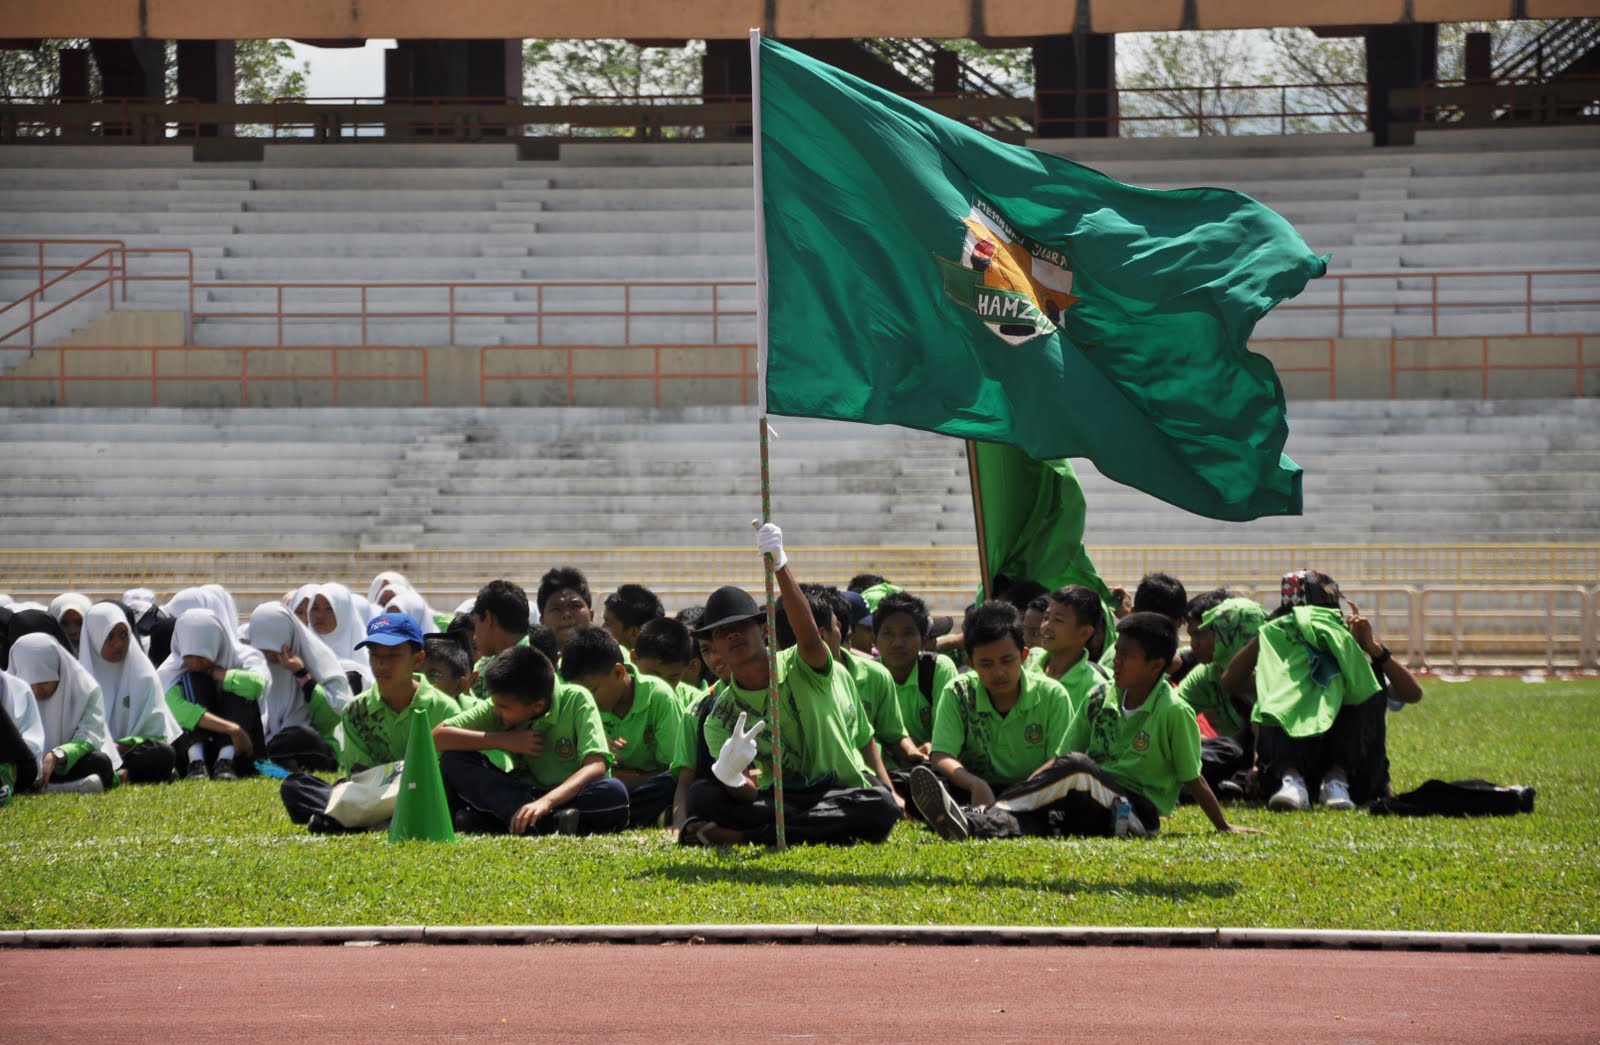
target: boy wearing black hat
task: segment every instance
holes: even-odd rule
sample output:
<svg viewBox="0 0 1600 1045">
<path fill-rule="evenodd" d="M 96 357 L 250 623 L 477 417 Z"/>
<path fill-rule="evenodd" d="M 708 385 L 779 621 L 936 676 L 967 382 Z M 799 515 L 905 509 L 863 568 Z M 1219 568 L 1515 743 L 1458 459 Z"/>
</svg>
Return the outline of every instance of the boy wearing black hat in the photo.
<svg viewBox="0 0 1600 1045">
<path fill-rule="evenodd" d="M 848 678 L 831 654 L 811 613 L 791 615 L 796 644 L 776 655 L 776 676 L 770 671 L 764 630 L 765 612 L 740 588 L 726 585 L 711 595 L 696 633 L 722 667 L 726 684 L 718 686 L 702 732 L 707 754 L 716 753 L 709 768 L 702 762 L 687 797 L 687 817 L 678 836 L 683 844 L 772 844 L 777 840 L 772 788 L 775 777 L 768 723 L 769 687 L 775 685 L 784 738 L 782 763 L 787 840 L 797 843 L 845 843 L 886 840 L 900 814 L 890 791 L 872 781 L 860 753 L 864 724 Z M 757 531 L 757 549 L 771 555 L 780 592 L 787 605 L 810 604 L 787 564 L 780 529 L 769 522 Z"/>
</svg>

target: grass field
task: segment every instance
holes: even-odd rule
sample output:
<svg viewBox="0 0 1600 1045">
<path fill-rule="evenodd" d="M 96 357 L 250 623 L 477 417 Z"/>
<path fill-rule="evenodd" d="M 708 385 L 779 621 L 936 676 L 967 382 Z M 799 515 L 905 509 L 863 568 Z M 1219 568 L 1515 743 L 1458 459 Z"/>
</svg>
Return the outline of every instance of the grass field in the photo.
<svg viewBox="0 0 1600 1045">
<path fill-rule="evenodd" d="M 1229 811 L 1240 822 L 1269 829 L 1265 837 L 1220 837 L 1194 807 L 1181 807 L 1157 839 L 943 843 L 921 827 L 902 823 L 885 846 L 774 851 L 680 849 L 657 830 L 594 838 L 463 838 L 457 845 L 389 844 L 383 835 L 312 837 L 286 820 L 272 780 L 123 788 L 106 795 L 26 797 L 0 811 L 0 929 L 279 925 L 427 924 L 810 923 L 1302 927 L 1428 931 L 1600 932 L 1600 681 L 1428 683 L 1425 702 L 1390 718 L 1390 749 L 1397 791 L 1431 778 L 1480 777 L 1539 788 L 1535 815 L 1483 820 L 1405 820 L 1351 813 L 1275 814 L 1249 807 Z"/>
</svg>

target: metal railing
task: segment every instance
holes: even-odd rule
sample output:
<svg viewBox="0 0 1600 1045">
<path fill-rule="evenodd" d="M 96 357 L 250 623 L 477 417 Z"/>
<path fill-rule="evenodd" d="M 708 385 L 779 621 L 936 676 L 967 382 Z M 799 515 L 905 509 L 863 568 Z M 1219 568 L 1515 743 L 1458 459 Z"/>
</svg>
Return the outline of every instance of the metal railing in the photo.
<svg viewBox="0 0 1600 1045">
<path fill-rule="evenodd" d="M 20 338 L 26 334 L 26 346 L 36 347 L 38 324 L 104 289 L 108 311 L 116 308 L 119 301 L 125 301 L 129 283 L 182 282 L 186 286 L 192 315 L 194 279 L 193 251 L 188 248 L 161 247 L 157 248 L 129 247 L 121 240 L 94 240 L 8 237 L 0 239 L 0 245 L 34 247 L 38 253 L 31 263 L 8 262 L 0 265 L 0 272 L 20 271 L 37 273 L 37 286 L 19 298 L 0 307 L 0 346 L 20 347 Z M 183 261 L 183 272 L 129 274 L 129 256 L 137 258 L 174 257 Z M 71 262 L 48 262 L 45 251 L 51 246 L 87 247 L 105 245 L 86 258 Z M 59 301 L 47 297 L 53 289 L 60 297 Z M 22 321 L 20 310 L 26 305 L 27 318 Z M 73 279 L 80 276 L 91 277 L 87 283 Z M 46 278 L 52 271 L 58 275 Z"/>
<path fill-rule="evenodd" d="M 738 403 L 745 406 L 755 401 L 757 373 L 754 344 L 686 344 L 676 343 L 639 345 L 485 345 L 479 349 L 478 405 L 482 406 L 529 402 L 541 405 L 579 405 L 579 385 L 584 382 L 647 381 L 651 384 L 653 405 L 662 406 L 664 383 L 717 380 L 738 382 Z M 688 365 L 664 366 L 666 354 L 712 355 L 724 359 L 730 352 L 738 354 L 737 368 L 697 369 Z M 496 369 L 496 358 L 510 356 L 521 362 L 533 357 L 555 358 L 558 364 L 552 368 L 530 370 L 524 361 L 520 370 Z M 649 360 L 646 366 L 624 364 L 605 369 L 587 364 L 588 357 L 599 355 Z M 537 388 L 555 383 L 562 387 L 557 398 L 545 394 L 523 397 L 517 385 L 530 382 Z"/>
</svg>

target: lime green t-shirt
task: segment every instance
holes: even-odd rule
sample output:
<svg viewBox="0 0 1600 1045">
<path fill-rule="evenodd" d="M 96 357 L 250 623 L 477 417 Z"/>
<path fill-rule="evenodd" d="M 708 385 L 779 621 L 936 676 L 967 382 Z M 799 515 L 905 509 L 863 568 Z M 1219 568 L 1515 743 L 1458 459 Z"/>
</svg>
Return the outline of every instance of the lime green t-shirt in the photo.
<svg viewBox="0 0 1600 1045">
<path fill-rule="evenodd" d="M 626 715 L 619 717 L 611 712 L 601 711 L 601 720 L 608 742 L 626 741 L 620 751 L 612 750 L 616 768 L 645 773 L 655 773 L 665 770 L 673 763 L 680 740 L 682 712 L 675 691 L 663 681 L 653 676 L 642 675 L 630 664 L 628 671 L 633 680 L 633 699 Z"/>
<path fill-rule="evenodd" d="M 339 762 L 341 770 L 347 773 L 403 759 L 409 740 L 413 709 L 420 707 L 425 713 L 430 730 L 462 711 L 456 699 L 435 688 L 422 674 L 413 674 L 418 687 L 409 705 L 402 711 L 395 712 L 382 699 L 375 686 L 358 695 L 347 704 L 341 717 L 344 731 L 344 740 Z"/>
<path fill-rule="evenodd" d="M 709 688 L 698 687 L 685 681 L 681 681 L 675 685 L 675 693 L 679 703 L 680 709 L 686 713 L 698 704 L 701 699 L 709 692 Z"/>
<path fill-rule="evenodd" d="M 1290 736 L 1300 738 L 1320 735 L 1328 730 L 1342 707 L 1362 704 L 1382 689 L 1365 653 L 1348 630 L 1338 609 L 1296 606 L 1291 614 L 1264 623 L 1258 633 L 1259 653 L 1255 674 L 1256 700 L 1251 721 L 1280 727 Z"/>
<path fill-rule="evenodd" d="M 1140 707 L 1129 714 L 1123 709 L 1123 693 L 1108 682 L 1094 688 L 1067 738 L 1067 751 L 1081 751 L 1119 781 L 1148 798 L 1162 815 L 1169 815 L 1177 803 L 1179 787 L 1201 775 L 1201 738 L 1193 711 L 1176 697 L 1170 684 L 1162 679 Z"/>
<path fill-rule="evenodd" d="M 542 752 L 536 756 L 509 753 L 510 773 L 542 788 L 556 787 L 577 771 L 585 759 L 594 754 L 603 755 L 608 768 L 613 762 L 598 708 L 587 690 L 575 684 L 557 680 L 549 711 L 544 715 L 512 727 L 511 731 L 537 731 L 543 733 L 545 740 Z M 447 726 L 483 732 L 508 732 L 491 702 L 485 700 L 444 721 Z"/>
<path fill-rule="evenodd" d="M 914 744 L 920 746 L 929 743 L 932 737 L 934 704 L 938 696 L 959 673 L 953 659 L 939 652 L 932 657 L 933 668 L 929 695 L 924 696 L 920 683 L 921 659 L 913 665 L 905 681 L 895 684 L 903 728 Z"/>
<path fill-rule="evenodd" d="M 675 774 L 686 769 L 692 772 L 699 772 L 699 746 L 703 735 L 700 730 L 700 714 L 712 704 L 719 686 L 715 684 L 681 715 L 677 747 L 669 770 Z"/>
<path fill-rule="evenodd" d="M 1025 662 L 1025 668 L 1041 674 L 1045 673 L 1050 657 L 1049 651 L 1042 646 L 1030 647 Z"/>
<path fill-rule="evenodd" d="M 1065 689 L 1050 678 L 1024 669 L 1017 703 L 1003 715 L 996 710 L 976 673 L 960 675 L 942 690 L 935 704 L 932 750 L 956 757 L 966 769 L 990 784 L 997 792 L 1023 780 L 1064 751 L 1063 744 L 1074 717 L 1073 707 Z"/>
<path fill-rule="evenodd" d="M 891 674 L 878 662 L 862 654 L 843 651 L 841 658 L 848 666 L 863 712 L 875 739 L 886 747 L 898 747 L 900 739 L 907 735 L 899 710 L 898 689 Z"/>
<path fill-rule="evenodd" d="M 777 686 L 783 736 L 783 769 L 785 786 L 800 787 L 815 785 L 831 774 L 834 788 L 861 788 L 871 786 L 861 750 L 871 740 L 871 728 L 858 704 L 849 674 L 830 657 L 825 670 L 818 672 L 801 658 L 798 646 L 777 653 Z M 708 750 L 714 759 L 730 736 L 741 712 L 747 713 L 746 728 L 765 719 L 768 708 L 768 690 L 744 690 L 731 681 L 719 687 L 703 732 Z M 772 787 L 772 730 L 769 725 L 756 739 L 758 752 L 755 763 L 759 790 Z"/>
</svg>

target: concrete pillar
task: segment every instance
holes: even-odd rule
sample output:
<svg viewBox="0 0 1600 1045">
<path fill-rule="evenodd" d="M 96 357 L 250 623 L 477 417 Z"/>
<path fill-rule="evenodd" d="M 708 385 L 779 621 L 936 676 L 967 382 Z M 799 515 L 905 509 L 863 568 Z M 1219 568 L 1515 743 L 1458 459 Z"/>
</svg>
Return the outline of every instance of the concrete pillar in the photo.
<svg viewBox="0 0 1600 1045">
<path fill-rule="evenodd" d="M 90 78 L 90 60 L 91 52 L 86 48 L 61 48 L 58 53 L 60 73 L 59 94 L 62 101 L 88 101 L 91 95 Z"/>
<path fill-rule="evenodd" d="M 165 47 L 163 41 L 144 39 L 95 39 L 90 41 L 91 50 L 100 73 L 103 98 L 109 101 L 125 99 L 156 100 L 165 99 Z M 135 137 L 142 133 L 159 134 L 156 128 L 143 128 L 127 123 L 108 122 L 100 126 L 100 133 L 107 137 Z"/>
<path fill-rule="evenodd" d="M 404 99 L 434 99 L 499 103 L 503 100 L 521 101 L 522 93 L 522 50 L 520 40 L 496 39 L 469 39 L 461 40 L 401 40 L 385 54 L 385 99 L 392 101 Z M 520 128 L 497 125 L 471 127 L 470 134 L 501 137 L 520 133 Z M 415 128 L 410 132 L 416 136 L 432 136 L 433 128 Z M 440 134 L 455 133 L 450 129 L 441 129 Z"/>
<path fill-rule="evenodd" d="M 749 39 L 707 39 L 702 61 L 702 97 L 712 103 L 728 102 L 730 96 L 749 96 L 752 91 Z M 751 134 L 750 124 L 728 126 L 708 126 L 705 131 L 707 138 L 734 139 L 748 139 Z"/>
<path fill-rule="evenodd" d="M 959 90 L 960 57 L 953 52 L 941 49 L 933 55 L 933 91 L 942 94 L 952 94 Z"/>
<path fill-rule="evenodd" d="M 180 40 L 176 44 L 177 94 L 179 98 L 192 99 L 201 103 L 233 103 L 236 99 L 236 43 L 230 40 Z M 209 123 L 200 125 L 199 136 L 206 138 L 234 136 L 234 125 Z M 181 129 L 178 137 L 192 137 L 188 129 Z"/>
<path fill-rule="evenodd" d="M 1369 26 L 1366 32 L 1366 58 L 1369 101 L 1369 122 L 1375 146 L 1411 145 L 1420 114 L 1414 109 L 1390 113 L 1389 95 L 1392 90 L 1418 87 L 1437 78 L 1437 51 L 1438 29 L 1435 23 L 1415 23 L 1402 25 Z"/>
<path fill-rule="evenodd" d="M 1492 64 L 1492 37 L 1490 32 L 1470 32 L 1465 35 L 1464 58 L 1464 77 L 1469 82 L 1488 82 L 1493 77 Z"/>
<path fill-rule="evenodd" d="M 1055 35 L 1036 39 L 1033 46 L 1038 120 L 1033 134 L 1041 138 L 1114 137 L 1118 135 L 1115 69 L 1115 34 L 1081 32 L 1068 35 Z"/>
</svg>

